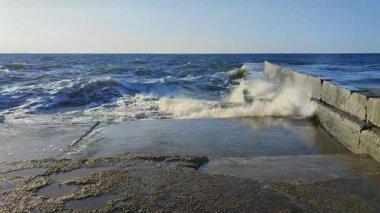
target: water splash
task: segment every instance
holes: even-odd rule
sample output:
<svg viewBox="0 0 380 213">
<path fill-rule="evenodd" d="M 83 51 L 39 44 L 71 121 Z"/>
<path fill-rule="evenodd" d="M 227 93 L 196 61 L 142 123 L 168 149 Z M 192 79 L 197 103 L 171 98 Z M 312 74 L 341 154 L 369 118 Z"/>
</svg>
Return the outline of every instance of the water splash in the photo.
<svg viewBox="0 0 380 213">
<path fill-rule="evenodd" d="M 263 116 L 289 117 L 300 118 L 304 118 L 312 116 L 316 107 L 310 100 L 310 92 L 296 86 L 279 87 L 266 81 L 257 79 L 258 80 L 242 81 L 232 92 L 226 101 L 240 104 L 234 104 L 230 107 L 221 106 L 212 101 L 206 101 L 186 98 L 178 99 L 162 98 L 159 102 L 159 107 L 160 111 L 171 114 L 178 118 L 215 118 L 238 117 Z M 246 90 L 255 98 L 259 98 L 251 104 L 244 104 L 244 98 L 243 91 Z"/>
</svg>

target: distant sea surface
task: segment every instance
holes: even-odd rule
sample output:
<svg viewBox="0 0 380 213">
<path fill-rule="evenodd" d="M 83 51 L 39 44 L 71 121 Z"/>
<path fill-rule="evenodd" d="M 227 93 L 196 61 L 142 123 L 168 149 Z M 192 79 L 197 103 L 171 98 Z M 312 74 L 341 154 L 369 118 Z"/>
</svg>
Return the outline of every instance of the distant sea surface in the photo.
<svg viewBox="0 0 380 213">
<path fill-rule="evenodd" d="M 261 77 L 263 68 L 263 61 L 269 61 L 330 80 L 347 87 L 368 90 L 380 90 L 380 54 L 272 54 L 180 55 L 100 54 L 0 54 L 0 114 L 35 115 L 55 115 L 83 113 L 90 117 L 105 116 L 109 115 L 128 118 L 151 118 L 160 117 L 159 112 L 154 112 L 154 102 L 163 97 L 174 98 L 188 98 L 206 100 L 223 100 L 239 82 L 230 78 L 228 72 L 243 66 L 249 70 L 251 78 Z"/>
</svg>

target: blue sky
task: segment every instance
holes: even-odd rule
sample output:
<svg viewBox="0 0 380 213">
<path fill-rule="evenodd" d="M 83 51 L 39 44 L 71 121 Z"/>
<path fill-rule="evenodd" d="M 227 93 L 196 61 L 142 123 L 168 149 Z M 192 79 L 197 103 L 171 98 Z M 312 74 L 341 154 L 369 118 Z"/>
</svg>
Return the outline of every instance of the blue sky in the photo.
<svg viewBox="0 0 380 213">
<path fill-rule="evenodd" d="M 167 53 L 273 53 L 376 52 L 380 52 L 380 1 L 376 0 L 0 0 L 0 52 L 84 52 Z"/>
</svg>

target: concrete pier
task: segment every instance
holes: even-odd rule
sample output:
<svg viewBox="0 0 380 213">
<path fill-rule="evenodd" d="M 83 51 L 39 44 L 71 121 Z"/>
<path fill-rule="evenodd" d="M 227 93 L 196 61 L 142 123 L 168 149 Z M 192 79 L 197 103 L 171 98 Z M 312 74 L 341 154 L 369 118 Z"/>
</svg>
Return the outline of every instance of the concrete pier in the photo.
<svg viewBox="0 0 380 213">
<path fill-rule="evenodd" d="M 367 91 L 351 90 L 338 85 L 333 82 L 304 74 L 267 62 L 265 62 L 264 72 L 267 79 L 272 82 L 282 85 L 290 85 L 310 92 L 310 98 L 314 101 L 317 106 L 316 115 L 323 127 L 341 143 L 353 152 L 356 153 L 368 154 L 378 161 L 380 161 L 380 135 L 379 131 L 380 123 L 380 98 L 373 94 Z"/>
<path fill-rule="evenodd" d="M 95 123 L 47 123 L 35 123 L 31 124 L 25 123 L 10 123 L 0 124 L 0 162 L 11 162 L 25 160 L 29 160 L 45 158 L 56 158 L 65 152 L 66 149 L 75 141 L 76 141 L 88 132 Z"/>
<path fill-rule="evenodd" d="M 367 156 L 353 154 L 322 128 L 309 119 L 257 117 L 255 118 L 225 119 L 141 120 L 107 124 L 85 123 L 63 123 L 59 122 L 55 125 L 38 123 L 32 125 L 22 124 L 7 124 L 0 126 L 2 139 L 6 139 L 4 144 L 13 146 L 10 150 L 5 149 L 0 152 L 8 162 L 0 162 L 0 212 L 87 212 L 91 211 L 108 212 L 153 212 L 157 211 L 182 212 L 203 212 L 224 211 L 235 212 L 378 212 L 380 208 L 380 185 L 375 181 L 380 179 L 380 164 Z M 343 119 L 337 123 L 330 123 L 334 127 L 352 133 L 352 148 L 359 145 L 355 141 L 363 135 L 366 141 L 372 141 L 378 137 L 372 131 L 364 130 L 353 121 Z M 359 146 L 363 150 L 374 151 L 373 147 L 361 145 L 373 143 L 362 142 Z M 322 107 L 318 109 L 328 117 L 331 109 Z M 5 155 L 11 150 L 16 150 L 11 158 Z M 44 154 L 33 150 L 45 149 Z M 55 147 L 60 147 L 64 151 L 58 151 Z"/>
</svg>

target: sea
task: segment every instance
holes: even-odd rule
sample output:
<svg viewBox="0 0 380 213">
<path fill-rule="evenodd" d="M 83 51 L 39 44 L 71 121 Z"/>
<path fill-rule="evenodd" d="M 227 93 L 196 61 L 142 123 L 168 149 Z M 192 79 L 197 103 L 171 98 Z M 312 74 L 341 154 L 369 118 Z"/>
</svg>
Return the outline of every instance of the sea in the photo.
<svg viewBox="0 0 380 213">
<path fill-rule="evenodd" d="M 280 88 L 265 81 L 263 77 L 263 61 L 269 61 L 302 72 L 314 75 L 351 89 L 371 91 L 380 91 L 380 54 L 0 54 L 0 114 L 5 122 L 60 121 L 64 119 L 76 122 L 92 120 L 114 122 L 145 119 L 173 119 L 215 117 L 282 116 L 306 117 L 312 115 L 313 107 L 308 101 L 302 89 Z M 249 90 L 254 96 L 265 97 L 270 101 L 259 101 L 250 106 L 234 104 L 230 105 L 221 103 L 243 103 L 243 90 Z M 236 73 L 240 70 L 246 70 L 245 79 L 236 78 Z"/>
</svg>

